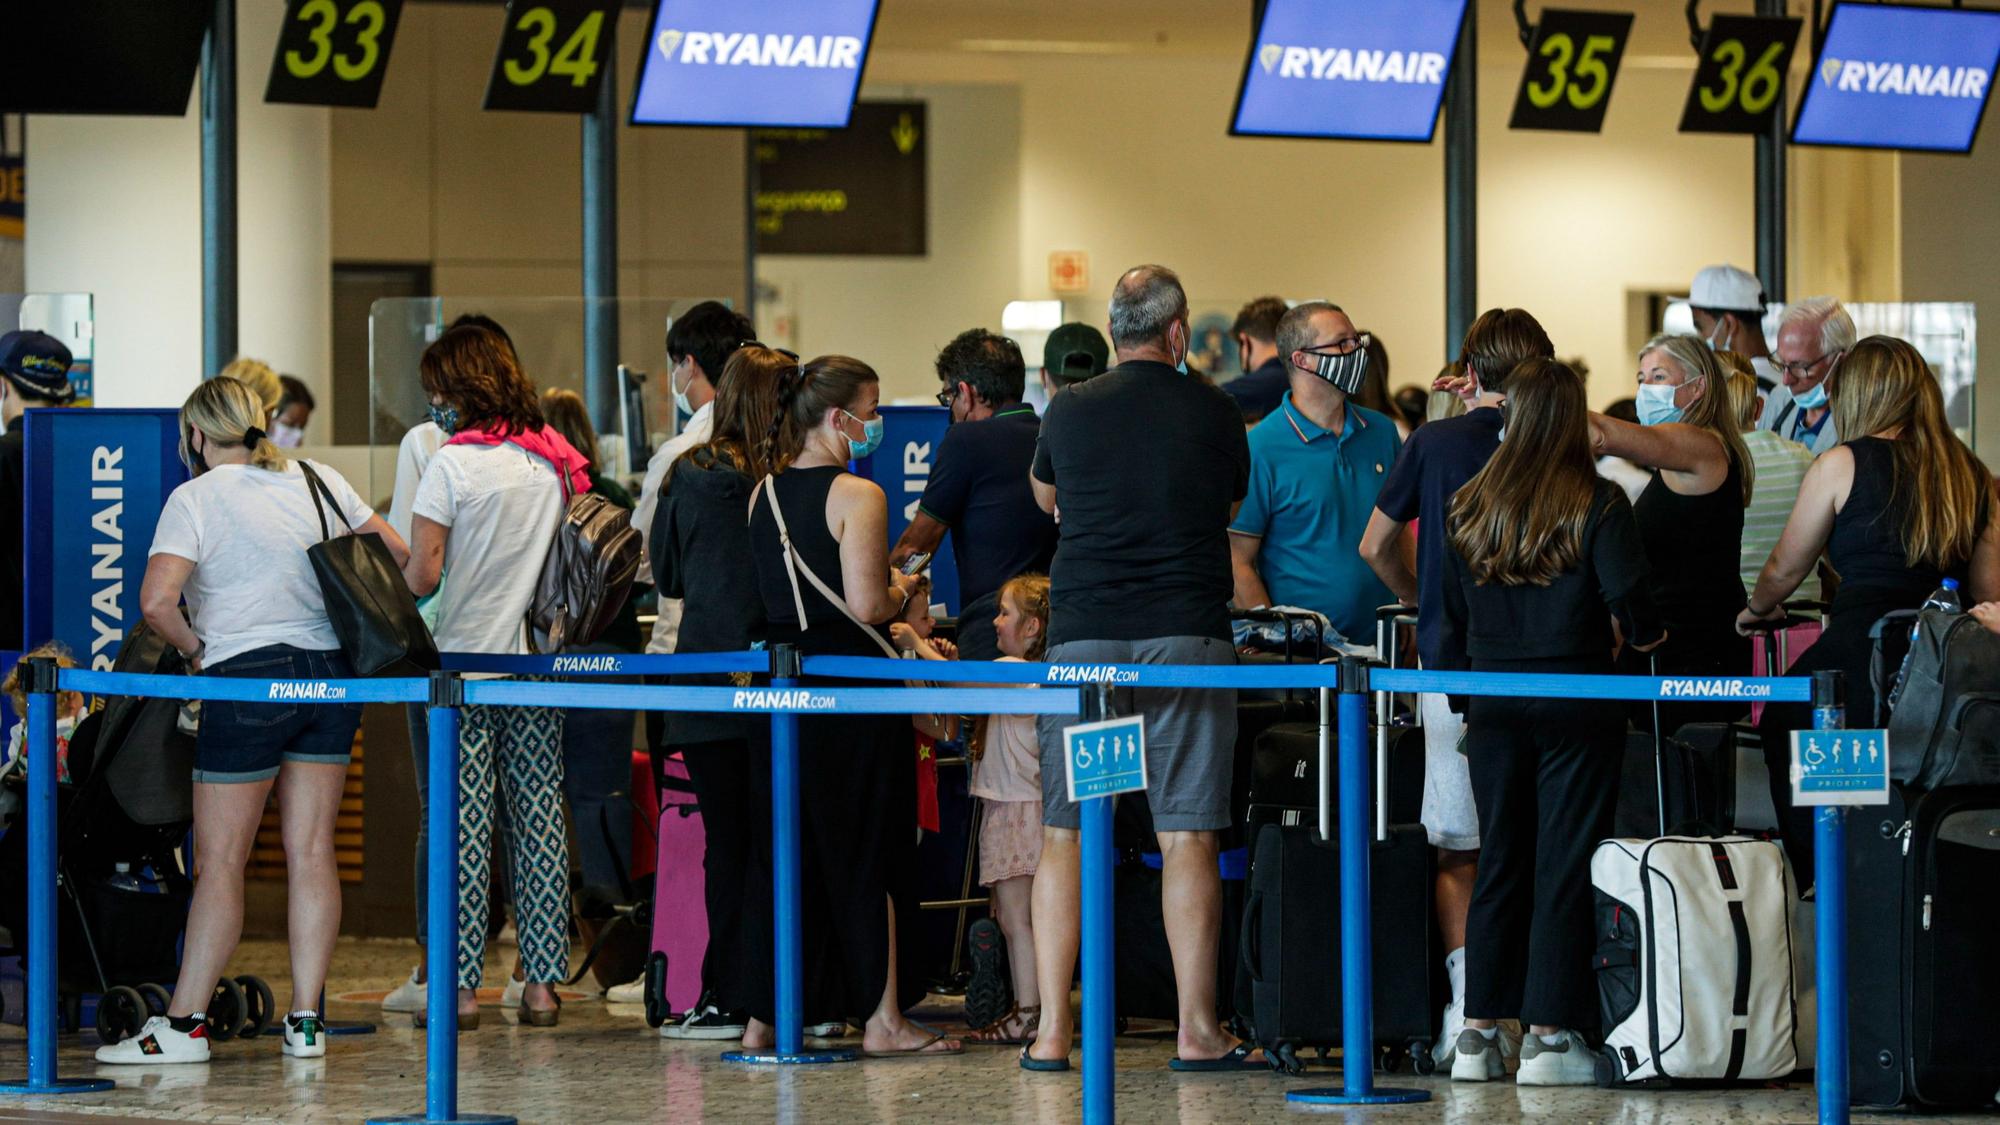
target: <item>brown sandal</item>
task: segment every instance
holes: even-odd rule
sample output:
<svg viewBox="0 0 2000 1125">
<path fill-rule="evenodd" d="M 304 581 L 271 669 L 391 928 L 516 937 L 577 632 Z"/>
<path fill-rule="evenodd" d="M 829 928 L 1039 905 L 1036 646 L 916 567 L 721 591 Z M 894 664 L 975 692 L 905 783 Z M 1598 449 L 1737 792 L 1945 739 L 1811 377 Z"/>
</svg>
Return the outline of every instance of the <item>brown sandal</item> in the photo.
<svg viewBox="0 0 2000 1125">
<path fill-rule="evenodd" d="M 1004 1015 L 983 1027 L 970 1031 L 963 1037 L 966 1043 L 982 1045 L 1025 1045 L 1033 1042 L 1041 1011 L 1040 1005 L 1024 1008 L 1013 1004 Z M 1024 1027 L 1019 1035 L 1008 1036 L 1003 1029 L 1016 1020 L 1023 1021 Z"/>
</svg>

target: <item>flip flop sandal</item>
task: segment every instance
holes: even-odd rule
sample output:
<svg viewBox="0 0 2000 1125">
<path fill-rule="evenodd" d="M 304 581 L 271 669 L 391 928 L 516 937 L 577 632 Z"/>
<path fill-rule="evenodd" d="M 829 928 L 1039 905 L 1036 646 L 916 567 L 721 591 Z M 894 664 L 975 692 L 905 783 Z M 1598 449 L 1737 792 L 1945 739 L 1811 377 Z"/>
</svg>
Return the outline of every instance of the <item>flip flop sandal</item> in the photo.
<svg viewBox="0 0 2000 1125">
<path fill-rule="evenodd" d="M 945 1041 L 949 1038 L 944 1032 L 932 1031 L 931 1036 L 916 1048 L 882 1051 L 863 1050 L 862 1054 L 865 1059 L 906 1059 L 920 1057 L 943 1057 L 963 1054 L 963 1045 L 947 1050 L 931 1050 L 933 1046 Z"/>
<path fill-rule="evenodd" d="M 1180 1072 L 1259 1072 L 1272 1070 L 1269 1063 L 1261 1057 L 1253 1061 L 1248 1056 L 1253 1052 L 1261 1049 L 1248 1042 L 1240 1043 L 1227 1054 L 1216 1059 L 1202 1060 L 1188 1060 L 1176 1057 L 1169 1061 L 1170 1069 Z"/>
<path fill-rule="evenodd" d="M 1029 1052 L 1035 1040 L 1031 1040 L 1022 1047 L 1019 1057 L 1019 1067 L 1025 1071 L 1047 1073 L 1066 1072 L 1071 1070 L 1071 1064 L 1067 1056 L 1054 1060 L 1043 1060 L 1032 1057 Z"/>
<path fill-rule="evenodd" d="M 1010 1045 L 1024 1045 L 1033 1042 L 1033 1031 L 1038 1023 L 1041 1010 L 1040 1005 L 1024 1009 L 1013 1005 L 1006 1014 L 989 1024 L 971 1031 L 962 1038 L 969 1044 L 999 1046 Z M 1016 1021 L 1023 1022 L 1028 1029 L 1023 1035 L 1007 1036 L 999 1030 Z"/>
</svg>

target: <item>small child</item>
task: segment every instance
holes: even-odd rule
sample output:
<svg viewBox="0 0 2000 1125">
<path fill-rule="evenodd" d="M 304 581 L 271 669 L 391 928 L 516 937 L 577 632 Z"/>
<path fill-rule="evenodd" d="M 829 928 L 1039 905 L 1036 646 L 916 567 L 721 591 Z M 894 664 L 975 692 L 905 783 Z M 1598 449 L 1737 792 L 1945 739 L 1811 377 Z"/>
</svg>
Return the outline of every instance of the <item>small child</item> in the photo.
<svg viewBox="0 0 2000 1125">
<path fill-rule="evenodd" d="M 68 648 L 58 642 L 49 642 L 25 654 L 0 684 L 0 691 L 6 694 L 18 719 L 9 731 L 4 765 L 0 765 L 0 775 L 18 770 L 26 774 L 26 726 L 27 696 L 25 688 L 26 662 L 31 659 L 53 658 L 60 668 L 74 669 L 79 666 Z M 81 692 L 63 691 L 56 695 L 57 779 L 60 784 L 72 781 L 68 766 L 68 742 L 75 729 L 86 713 L 85 700 Z"/>
<path fill-rule="evenodd" d="M 982 800 L 984 812 L 979 835 L 979 872 L 981 884 L 991 889 L 994 914 L 1004 938 L 1014 1001 L 1002 1012 L 986 997 L 999 995 L 998 958 L 994 956 L 993 920 L 981 920 L 970 933 L 974 975 L 967 988 L 968 1018 L 977 1023 L 980 1015 L 992 1016 L 968 1037 L 969 1041 L 996 1044 L 1017 1044 L 1032 1036 L 1040 1015 L 1031 912 L 1032 886 L 1042 845 L 1040 757 L 1034 716 L 994 714 L 982 723 L 970 793 Z M 1003 585 L 994 630 L 1003 661 L 1040 661 L 1044 657 L 1049 610 L 1049 578 L 1039 575 L 1022 575 Z"/>
</svg>

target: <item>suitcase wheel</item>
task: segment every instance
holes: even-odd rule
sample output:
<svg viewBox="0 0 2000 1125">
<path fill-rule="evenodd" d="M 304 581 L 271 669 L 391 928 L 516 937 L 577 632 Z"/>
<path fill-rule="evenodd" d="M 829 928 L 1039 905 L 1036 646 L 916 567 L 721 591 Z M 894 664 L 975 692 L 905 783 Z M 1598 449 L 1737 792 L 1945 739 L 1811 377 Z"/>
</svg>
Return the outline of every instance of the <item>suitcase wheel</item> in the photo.
<svg viewBox="0 0 2000 1125">
<path fill-rule="evenodd" d="M 1285 1074 L 1295 1076 L 1305 1074 L 1306 1064 L 1298 1057 L 1295 1045 L 1286 1041 L 1281 1041 L 1266 1050 L 1266 1057 L 1272 1069 Z"/>
<path fill-rule="evenodd" d="M 1433 1051 L 1433 1043 L 1428 1037 L 1410 1040 L 1408 1051 L 1415 1073 L 1420 1076 L 1428 1077 L 1436 1073 L 1436 1061 Z"/>
<path fill-rule="evenodd" d="M 1400 1071 L 1406 1057 L 1406 1051 L 1402 1048 L 1389 1043 L 1377 1046 L 1378 1066 L 1383 1073 L 1393 1074 Z"/>
</svg>

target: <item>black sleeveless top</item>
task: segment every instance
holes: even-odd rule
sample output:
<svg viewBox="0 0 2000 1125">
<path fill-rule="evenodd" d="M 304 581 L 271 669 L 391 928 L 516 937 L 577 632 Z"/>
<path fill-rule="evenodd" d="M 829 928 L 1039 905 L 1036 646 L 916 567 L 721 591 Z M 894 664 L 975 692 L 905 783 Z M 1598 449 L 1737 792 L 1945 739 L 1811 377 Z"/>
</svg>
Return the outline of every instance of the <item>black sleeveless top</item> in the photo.
<svg viewBox="0 0 2000 1125">
<path fill-rule="evenodd" d="M 749 514 L 750 544 L 771 641 L 796 644 L 805 652 L 882 656 L 882 649 L 865 635 L 802 574 L 798 575 L 798 595 L 803 601 L 808 627 L 801 629 L 788 564 L 770 502 L 773 483 L 766 482 Z M 845 596 L 838 541 L 827 528 L 827 502 L 833 482 L 847 470 L 838 466 L 788 469 L 773 478 L 792 545 L 802 560 L 837 596 Z"/>
<path fill-rule="evenodd" d="M 1964 580 L 1970 560 L 1957 560 L 1948 571 L 1926 563 L 1908 566 L 1901 504 L 1896 496 L 1892 447 L 1887 440 L 1864 436 L 1844 443 L 1854 459 L 1854 476 L 1847 501 L 1836 515 L 1827 546 L 1827 558 L 1842 580 L 1831 609 L 1836 619 L 1864 616 L 1871 622 L 1892 608 L 1915 609 L 1948 576 Z M 1990 512 L 1982 511 L 1978 525 L 1983 529 Z"/>
<path fill-rule="evenodd" d="M 1689 496 L 1673 492 L 1656 469 L 1633 508 L 1649 567 L 1651 596 L 1661 619 L 1671 633 L 1733 633 L 1736 617 L 1746 604 L 1739 563 L 1744 519 L 1741 463 L 1732 454 L 1726 479 L 1707 495 Z"/>
</svg>

